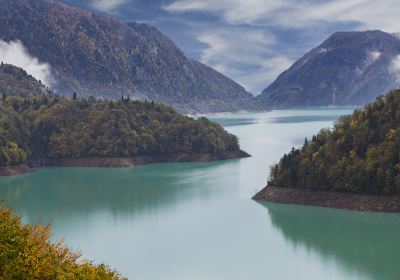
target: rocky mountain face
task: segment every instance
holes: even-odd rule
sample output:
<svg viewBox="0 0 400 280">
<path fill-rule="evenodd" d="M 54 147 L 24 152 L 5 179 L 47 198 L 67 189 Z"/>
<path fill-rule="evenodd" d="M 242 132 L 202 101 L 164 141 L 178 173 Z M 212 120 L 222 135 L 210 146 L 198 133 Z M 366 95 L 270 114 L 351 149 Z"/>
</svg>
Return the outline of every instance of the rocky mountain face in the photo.
<svg viewBox="0 0 400 280">
<path fill-rule="evenodd" d="M 147 99 L 168 104 L 183 112 L 213 112 L 251 110 L 260 110 L 262 106 L 256 103 L 252 95 L 235 82 L 207 66 L 188 58 L 184 54 L 174 43 L 155 28 L 145 24 L 121 22 L 113 18 L 69 7 L 49 0 L 1 0 L 0 5 L 0 38 L 7 42 L 19 39 L 31 55 L 50 65 L 57 84 L 54 90 L 63 95 L 70 95 L 75 91 L 81 96 L 91 96 L 109 98 L 119 98 L 123 95 L 129 95 L 134 99 Z"/>
<path fill-rule="evenodd" d="M 274 107 L 326 106 L 333 105 L 341 106 L 346 105 L 362 105 L 372 101 L 378 96 L 398 87 L 400 83 L 400 40 L 396 35 L 378 31 L 367 31 L 363 32 L 336 32 L 320 45 L 306 54 L 285 71 L 267 88 L 258 96 L 258 100 L 267 105 Z"/>
</svg>

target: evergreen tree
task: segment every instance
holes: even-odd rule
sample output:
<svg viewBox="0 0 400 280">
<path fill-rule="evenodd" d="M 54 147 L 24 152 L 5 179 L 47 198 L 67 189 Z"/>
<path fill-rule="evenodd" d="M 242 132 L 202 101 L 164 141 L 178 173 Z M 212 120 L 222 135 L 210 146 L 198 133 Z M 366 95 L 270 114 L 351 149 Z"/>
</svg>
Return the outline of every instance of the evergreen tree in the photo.
<svg viewBox="0 0 400 280">
<path fill-rule="evenodd" d="M 368 105 L 362 110 L 357 110 L 350 116 L 344 116 L 337 122 L 332 130 L 326 129 L 321 130 L 318 134 L 313 136 L 311 141 L 305 140 L 304 145 L 298 149 L 294 149 L 289 153 L 284 155 L 278 164 L 272 168 L 270 175 L 270 181 L 272 185 L 301 188 L 311 188 L 360 193 L 383 194 L 400 194 L 400 90 L 396 90 L 383 97 L 378 97 L 375 102 Z"/>
</svg>

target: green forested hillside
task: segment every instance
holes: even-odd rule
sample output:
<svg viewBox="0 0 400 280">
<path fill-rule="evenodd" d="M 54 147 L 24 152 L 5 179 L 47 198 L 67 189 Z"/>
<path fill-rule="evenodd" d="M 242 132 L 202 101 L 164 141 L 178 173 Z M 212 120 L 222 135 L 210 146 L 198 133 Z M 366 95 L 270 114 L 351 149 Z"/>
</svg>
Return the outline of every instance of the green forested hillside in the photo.
<svg viewBox="0 0 400 280">
<path fill-rule="evenodd" d="M 124 97 L 119 100 L 99 100 L 94 98 L 82 99 L 69 99 L 57 96 L 43 87 L 45 93 L 28 95 L 20 94 L 20 83 L 28 83 L 34 79 L 26 74 L 23 81 L 5 89 L 0 101 L 0 165 L 12 165 L 26 162 L 27 160 L 88 157 L 96 156 L 105 157 L 124 157 L 140 155 L 157 155 L 179 153 L 216 153 L 239 150 L 239 146 L 237 137 L 228 133 L 219 125 L 204 118 L 195 119 L 181 115 L 169 107 L 155 103 L 132 101 L 128 97 Z M 2 81 L 0 74 L 0 86 Z"/>
<path fill-rule="evenodd" d="M 400 194 L 400 90 L 396 90 L 383 97 L 378 97 L 374 103 L 367 105 L 363 110 L 357 110 L 350 116 L 343 117 L 337 122 L 332 130 L 326 129 L 321 130 L 311 141 L 306 141 L 301 149 L 294 149 L 289 153 L 284 155 L 278 164 L 271 169 L 270 185 L 301 188 L 311 188 L 358 193 L 381 194 Z"/>
<path fill-rule="evenodd" d="M 8 165 L 24 162 L 28 158 L 32 159 L 41 158 L 60 158 L 102 156 L 124 157 L 128 156 L 181 153 L 215 153 L 239 149 L 238 140 L 234 135 L 229 134 L 219 125 L 211 122 L 204 118 L 196 120 L 180 115 L 172 109 L 159 104 L 138 102 L 126 100 L 108 101 L 97 100 L 93 98 L 75 100 L 44 95 L 25 99 L 14 97 L 7 97 L 0 105 L 0 136 L 1 150 L 0 161 L 2 165 Z"/>
</svg>

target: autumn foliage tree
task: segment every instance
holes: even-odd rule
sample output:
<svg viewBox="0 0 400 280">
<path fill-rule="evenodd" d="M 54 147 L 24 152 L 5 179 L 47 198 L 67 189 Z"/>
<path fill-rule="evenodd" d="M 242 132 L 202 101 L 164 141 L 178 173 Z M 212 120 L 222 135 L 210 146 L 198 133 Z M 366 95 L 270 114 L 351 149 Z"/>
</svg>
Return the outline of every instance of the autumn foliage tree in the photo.
<svg viewBox="0 0 400 280">
<path fill-rule="evenodd" d="M 0 279 L 8 280 L 17 279 L 33 280 L 42 279 L 75 279 L 115 280 L 124 279 L 119 274 L 103 264 L 97 265 L 81 258 L 79 254 L 72 251 L 68 248 L 64 246 L 62 242 L 54 242 L 50 241 L 51 229 L 49 225 L 43 226 L 38 224 L 34 225 L 30 225 L 22 224 L 20 216 L 15 216 L 10 209 L 0 206 Z"/>
<path fill-rule="evenodd" d="M 352 115 L 343 117 L 335 124 L 333 129 L 323 129 L 309 141 L 305 141 L 304 145 L 298 149 L 292 149 L 290 153 L 284 155 L 278 164 L 272 167 L 270 179 L 272 185 L 301 188 L 309 188 L 358 193 L 381 194 L 400 194 L 400 90 L 396 90 L 383 97 L 378 97 L 375 102 L 371 103 L 361 110 L 356 110 Z"/>
</svg>

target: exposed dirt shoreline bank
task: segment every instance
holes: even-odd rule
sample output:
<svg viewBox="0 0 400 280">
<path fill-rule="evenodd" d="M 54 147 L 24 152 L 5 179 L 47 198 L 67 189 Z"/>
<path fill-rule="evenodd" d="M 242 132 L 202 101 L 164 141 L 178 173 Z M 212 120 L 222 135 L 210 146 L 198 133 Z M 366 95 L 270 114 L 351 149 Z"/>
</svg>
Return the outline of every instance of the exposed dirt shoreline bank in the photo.
<svg viewBox="0 0 400 280">
<path fill-rule="evenodd" d="M 249 154 L 241 150 L 230 151 L 219 153 L 181 153 L 165 155 L 149 156 L 121 157 L 100 157 L 78 158 L 50 159 L 43 159 L 32 162 L 29 165 L 25 164 L 10 166 L 0 166 L 0 176 L 13 176 L 34 171 L 36 168 L 45 167 L 130 167 L 153 163 L 182 162 L 207 162 L 240 158 L 250 157 Z"/>
<path fill-rule="evenodd" d="M 0 176 L 14 176 L 19 175 L 25 173 L 33 172 L 35 170 L 27 164 L 19 164 L 21 165 L 5 166 L 0 166 Z"/>
<path fill-rule="evenodd" d="M 369 195 L 348 193 L 306 189 L 287 188 L 268 185 L 253 197 L 254 200 L 266 201 L 280 203 L 290 204 L 307 205 L 351 210 L 360 211 L 385 212 L 400 212 L 400 195 Z"/>
</svg>

